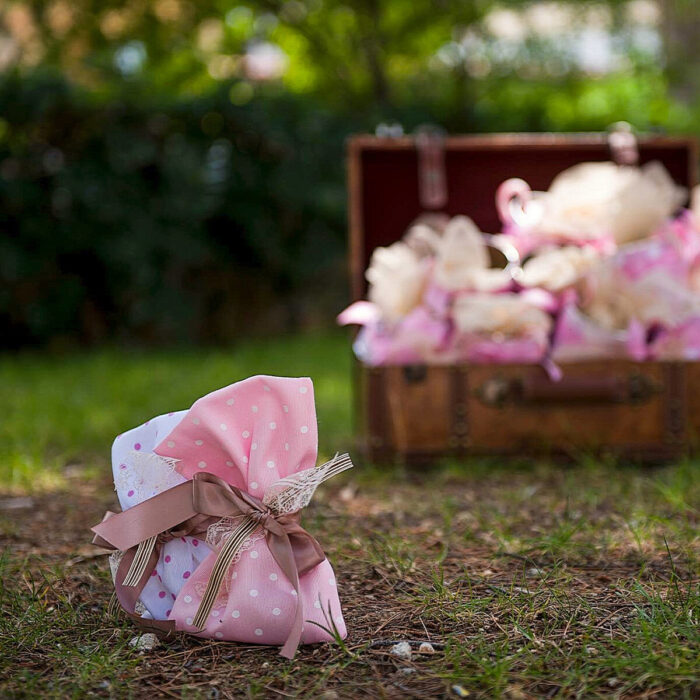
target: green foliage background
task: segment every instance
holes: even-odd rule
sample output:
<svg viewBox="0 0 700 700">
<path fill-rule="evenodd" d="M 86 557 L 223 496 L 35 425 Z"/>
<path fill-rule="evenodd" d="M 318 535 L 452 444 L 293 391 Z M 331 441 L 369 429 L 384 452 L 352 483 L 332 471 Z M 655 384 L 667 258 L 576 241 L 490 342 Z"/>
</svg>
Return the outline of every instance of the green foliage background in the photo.
<svg viewBox="0 0 700 700">
<path fill-rule="evenodd" d="M 585 23 L 588 11 L 604 9 L 624 60 L 612 70 L 593 75 L 577 66 L 560 42 L 529 36 L 508 54 L 487 29 L 493 10 L 523 12 L 536 3 L 435 0 L 262 0 L 236 4 L 225 0 L 25 1 L 0 7 L 1 38 L 12 37 L 14 53 L 0 76 L 0 335 L 8 346 L 123 340 L 153 343 L 230 342 L 240 335 L 329 324 L 346 299 L 344 141 L 349 134 L 398 121 L 407 132 L 428 121 L 454 132 L 598 130 L 624 118 L 639 128 L 697 132 L 700 120 L 696 102 L 693 39 L 683 40 L 683 28 L 698 26 L 698 10 L 683 0 L 664 2 L 660 34 L 673 49 L 644 53 L 628 39 L 628 2 L 561 4 Z M 246 51 L 258 45 L 282 47 L 288 66 L 279 78 L 260 81 L 246 73 Z"/>
</svg>

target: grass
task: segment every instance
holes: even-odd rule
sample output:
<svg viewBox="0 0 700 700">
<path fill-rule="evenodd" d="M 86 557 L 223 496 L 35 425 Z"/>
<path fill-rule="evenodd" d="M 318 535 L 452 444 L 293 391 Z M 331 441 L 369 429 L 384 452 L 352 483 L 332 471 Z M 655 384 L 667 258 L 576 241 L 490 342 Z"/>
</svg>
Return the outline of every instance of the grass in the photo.
<svg viewBox="0 0 700 700">
<path fill-rule="evenodd" d="M 241 343 L 230 352 L 197 350 L 182 352 L 102 352 L 58 357 L 28 354 L 0 359 L 3 420 L 0 424 L 0 538 L 6 551 L 0 559 L 0 695 L 4 697 L 300 697 L 307 698 L 406 697 L 538 698 L 542 697 L 691 698 L 700 694 L 699 543 L 700 467 L 695 459 L 644 471 L 625 464 L 602 464 L 590 458 L 566 468 L 546 463 L 499 464 L 489 460 L 454 461 L 422 472 L 358 464 L 356 469 L 324 487 L 307 511 L 306 525 L 318 537 L 335 567 L 350 634 L 345 642 L 302 648 L 292 663 L 282 660 L 274 649 L 178 637 L 143 655 L 128 646 L 135 632 L 128 622 L 104 614 L 111 587 L 105 559 L 86 547 L 87 529 L 114 502 L 107 456 L 114 435 L 158 413 L 187 406 L 203 393 L 255 372 L 313 376 L 323 456 L 351 445 L 350 402 L 350 357 L 343 334 Z M 403 661 L 389 654 L 391 644 L 401 640 L 430 641 L 436 650 Z"/>
<path fill-rule="evenodd" d="M 160 414 L 189 407 L 199 396 L 254 374 L 313 376 L 319 421 L 320 449 L 325 455 L 350 442 L 350 352 L 344 333 L 319 336 L 300 336 L 245 343 L 231 350 L 185 350 L 154 352 L 114 350 L 49 357 L 31 354 L 0 358 L 0 394 L 4 412 L 0 427 L 0 484 L 6 489 L 25 490 L 58 483 L 66 467 L 77 464 L 104 467 L 112 440 L 121 432 Z"/>
</svg>

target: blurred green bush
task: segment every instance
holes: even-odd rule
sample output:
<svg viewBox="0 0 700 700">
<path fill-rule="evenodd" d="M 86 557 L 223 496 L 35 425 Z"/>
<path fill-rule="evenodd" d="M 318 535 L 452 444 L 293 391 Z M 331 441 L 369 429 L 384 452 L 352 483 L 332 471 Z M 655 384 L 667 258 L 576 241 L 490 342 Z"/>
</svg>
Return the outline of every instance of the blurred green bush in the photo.
<svg viewBox="0 0 700 700">
<path fill-rule="evenodd" d="M 0 39 L 6 42 L 0 78 L 0 335 L 4 347 L 127 340 L 158 344 L 232 341 L 239 335 L 327 325 L 346 301 L 344 141 L 351 132 L 373 131 L 379 122 L 399 122 L 407 132 L 428 121 L 454 132 L 570 130 L 599 130 L 620 119 L 643 129 L 698 131 L 696 42 L 692 28 L 700 25 L 700 13 L 684 0 L 666 2 L 660 16 L 648 2 L 561 3 L 382 0 L 252 0 L 235 4 L 226 0 L 150 0 L 128 3 L 52 0 L 50 4 L 15 1 L 0 11 Z M 286 66 L 278 78 L 255 77 L 254 52 Z M 608 66 L 599 66 L 601 52 L 586 47 L 606 47 Z"/>
<path fill-rule="evenodd" d="M 9 346 L 72 338 L 93 341 L 124 336 L 153 342 L 230 340 L 242 330 L 294 327 L 331 307 L 343 303 L 344 208 L 343 143 L 353 121 L 307 101 L 283 93 L 236 107 L 225 90 L 200 98 L 155 105 L 133 100 L 96 104 L 60 79 L 35 76 L 31 79 L 7 78 L 0 85 L 0 334 Z M 321 301 L 320 310 L 309 315 L 303 305 L 308 300 Z M 330 286 L 331 295 L 318 295 Z"/>
</svg>

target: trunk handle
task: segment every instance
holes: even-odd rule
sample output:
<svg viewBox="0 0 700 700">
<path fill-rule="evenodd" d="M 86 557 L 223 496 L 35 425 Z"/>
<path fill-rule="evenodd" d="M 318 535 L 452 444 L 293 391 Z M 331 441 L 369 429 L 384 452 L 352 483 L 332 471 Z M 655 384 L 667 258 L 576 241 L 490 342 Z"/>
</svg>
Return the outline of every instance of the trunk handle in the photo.
<svg viewBox="0 0 700 700">
<path fill-rule="evenodd" d="M 653 394 L 658 392 L 658 388 L 650 378 L 638 373 L 632 373 L 626 377 L 618 375 L 593 375 L 584 377 L 564 376 L 560 381 L 553 381 L 544 375 L 531 373 L 522 377 L 512 378 L 494 377 L 484 382 L 476 393 L 484 404 L 498 407 L 507 404 L 608 403 L 640 403 L 649 399 Z"/>
</svg>

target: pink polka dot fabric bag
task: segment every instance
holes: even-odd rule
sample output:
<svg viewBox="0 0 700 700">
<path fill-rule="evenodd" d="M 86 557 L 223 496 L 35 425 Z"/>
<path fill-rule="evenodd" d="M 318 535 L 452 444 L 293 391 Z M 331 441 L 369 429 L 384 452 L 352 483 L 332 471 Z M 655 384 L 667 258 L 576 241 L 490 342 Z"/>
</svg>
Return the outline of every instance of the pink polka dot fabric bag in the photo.
<svg viewBox="0 0 700 700">
<path fill-rule="evenodd" d="M 196 401 L 190 410 L 160 416 L 117 437 L 112 448 L 114 480 L 123 513 L 107 513 L 102 522 L 94 527 L 95 543 L 114 550 L 111 561 L 117 599 L 126 612 L 143 627 L 162 632 L 181 631 L 203 637 L 241 642 L 283 645 L 281 654 L 292 659 L 299 643 L 315 643 L 346 635 L 334 573 L 318 542 L 301 527 L 299 515 L 320 483 L 353 466 L 346 454 L 317 467 L 317 428 L 311 379 L 255 376 L 214 392 Z"/>
</svg>

